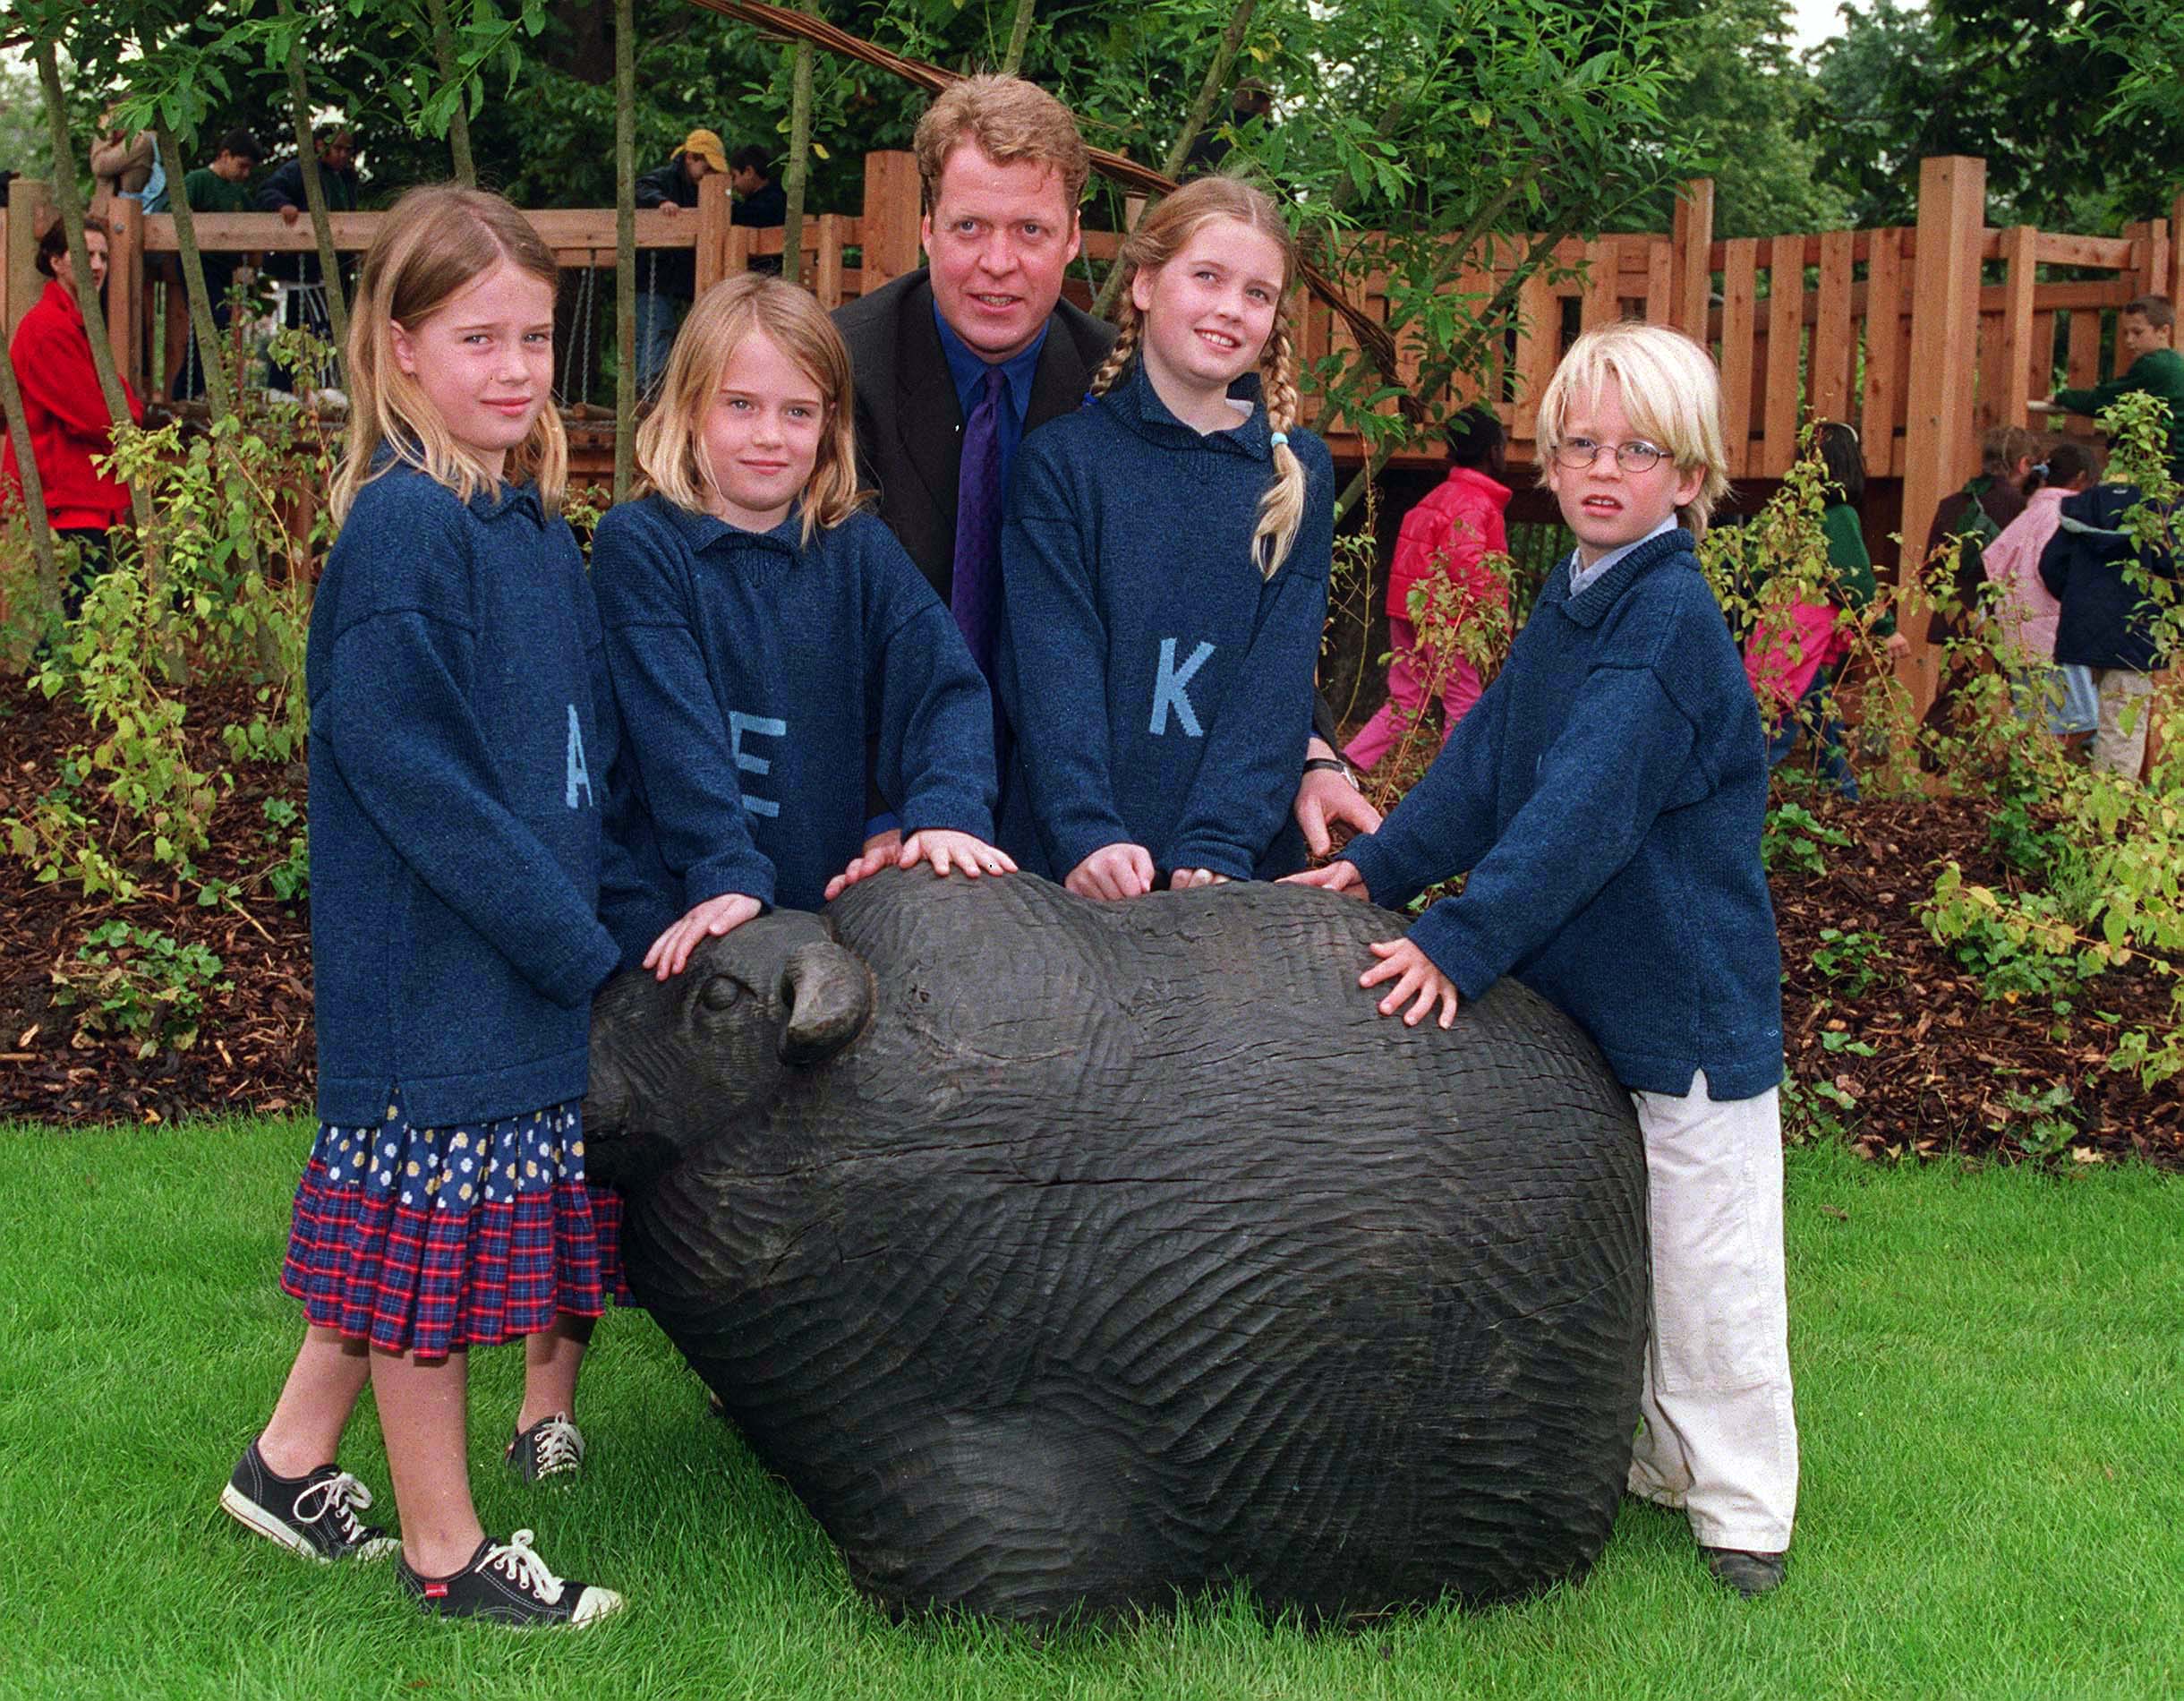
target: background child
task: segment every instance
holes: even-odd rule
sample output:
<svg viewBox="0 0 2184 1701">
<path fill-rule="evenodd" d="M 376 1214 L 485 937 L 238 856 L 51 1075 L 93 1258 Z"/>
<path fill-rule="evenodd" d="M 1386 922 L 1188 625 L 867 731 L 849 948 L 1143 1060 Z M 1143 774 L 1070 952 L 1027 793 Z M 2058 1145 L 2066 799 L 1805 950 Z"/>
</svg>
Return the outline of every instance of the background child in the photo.
<svg viewBox="0 0 2184 1701">
<path fill-rule="evenodd" d="M 1314 673 L 1325 618 L 1332 538 L 1332 465 L 1323 443 L 1298 425 L 1293 355 L 1283 304 L 1294 278 L 1295 249 L 1279 211 L 1261 191 L 1215 176 L 1190 183 L 1148 212 L 1125 243 L 1118 340 L 1091 386 L 1098 402 L 1042 427 L 1024 441 L 1012 476 L 1002 545 L 1007 636 L 1001 663 L 1002 697 L 1019 738 L 1002 842 L 1082 895 L 1113 898 L 1290 871 L 1304 861 L 1289 806 L 1311 729 Z"/>
<path fill-rule="evenodd" d="M 618 1594 L 553 1576 L 521 1531 L 505 1543 L 486 1539 L 472 1502 L 466 1461 L 467 1349 L 529 1336 L 525 1408 L 550 1455 L 573 1450 L 567 1411 L 586 1325 L 610 1286 L 584 1175 L 578 1105 L 586 1085 L 589 999 L 619 955 L 594 912 L 601 855 L 599 792 L 614 754 L 597 619 L 574 538 L 558 514 L 567 449 L 550 399 L 555 261 L 522 215 L 498 196 L 443 186 L 411 191 L 390 210 L 367 258 L 347 347 L 354 421 L 331 503 L 342 528 L 317 592 L 309 640 L 312 920 L 320 1129 L 297 1194 L 283 1286 L 302 1299 L 310 1328 L 269 1423 L 237 1466 L 221 1504 L 246 1526 L 318 1560 L 380 1556 L 395 1544 L 354 1518 L 371 1496 L 332 1461 L 365 1377 L 372 1382 L 402 1520 L 400 1580 L 429 1614 L 582 1626 L 620 1606 Z"/>
<path fill-rule="evenodd" d="M 2045 547 L 2058 530 L 2063 500 L 2091 488 L 2098 475 L 2093 449 L 2081 443 L 2062 440 L 2051 448 L 2043 469 L 2046 483 L 2028 498 L 2026 508 L 1984 551 L 1985 570 L 1996 588 L 1994 611 L 2013 650 L 2013 697 L 2019 714 L 2067 740 L 2081 740 L 2097 729 L 2098 694 L 2089 669 L 2078 664 L 2061 665 L 2053 661 L 2060 605 L 2041 580 L 2038 565 Z"/>
<path fill-rule="evenodd" d="M 2146 393 L 2162 399 L 2168 406 L 2170 420 L 2168 438 L 2171 474 L 2184 479 L 2184 358 L 2172 347 L 2176 314 L 2172 303 L 2163 295 L 2150 295 L 2133 299 L 2120 311 L 2117 326 L 2118 357 L 2129 356 L 2129 365 L 2121 375 L 2092 388 L 2060 389 L 2048 401 L 2031 404 L 2036 411 L 2098 415 L 2125 394 Z"/>
<path fill-rule="evenodd" d="M 1015 864 L 988 843 L 995 782 L 990 695 L 951 617 L 882 521 L 857 510 L 849 364 L 839 335 L 809 294 L 777 279 L 748 274 L 715 286 L 695 308 L 671 351 L 659 405 L 640 431 L 636 450 L 647 492 L 609 511 L 597 528 L 593 565 L 627 743 L 610 829 L 630 853 L 637 885 L 609 914 L 623 958 L 665 977 L 681 971 L 692 947 L 775 904 L 813 910 L 881 861 L 862 857 L 867 743 L 875 750 L 875 780 L 908 835 L 886 860 L 976 875 L 1011 871 Z"/>
<path fill-rule="evenodd" d="M 2137 545 L 2127 527 L 2127 517 L 2143 498 L 2138 486 L 2103 482 L 2060 501 L 2056 531 L 2038 557 L 2038 576 L 2060 605 L 2052 658 L 2059 663 L 2089 669 L 2097 698 L 2097 722 L 2092 744 L 2092 763 L 2108 772 L 2137 779 L 2144 766 L 2153 694 L 2153 670 L 2166 663 L 2161 640 L 2162 610 L 2150 594 L 2150 580 L 2175 578 L 2175 556 Z"/>
<path fill-rule="evenodd" d="M 1443 483 L 1405 515 L 1393 555 L 1386 605 L 1391 645 L 1386 701 L 1344 748 L 1344 757 L 1361 771 L 1373 768 L 1420 718 L 1438 665 L 1446 737 L 1478 699 L 1483 686 L 1478 671 L 1448 640 L 1481 607 L 1506 608 L 1507 586 L 1481 564 L 1486 554 L 1508 551 L 1504 513 L 1512 493 L 1505 483 L 1506 438 L 1498 420 L 1489 409 L 1472 406 L 1449 421 L 1446 435 L 1449 471 Z M 1457 590 L 1456 619 L 1434 635 L 1437 653 L 1425 654 L 1411 614 L 1411 594 L 1417 585 L 1444 577 Z"/>
<path fill-rule="evenodd" d="M 1649 1167 L 1653 1315 L 1631 1491 L 1686 1512 L 1713 1574 L 1747 1596 L 1779 1585 L 1794 1520 L 1797 1466 L 1787 1340 L 1778 1089 L 1782 1069 L 1779 946 L 1759 850 L 1768 780 L 1755 705 L 1722 614 L 1697 566 L 1693 539 L 1727 485 L 1718 378 L 1705 351 L 1680 333 L 1627 322 L 1581 336 L 1542 396 L 1537 435 L 1548 483 L 1579 546 L 1548 579 L 1503 670 L 1416 786 L 1377 833 L 1351 841 L 1339 862 L 1297 879 L 1398 908 L 1434 881 L 1469 869 L 1463 894 L 1430 906 L 1403 939 L 1376 945 L 1361 986 L 1387 988 L 1378 1008 L 1415 1025 L 1438 1004 L 1441 1024 L 1510 972 L 1584 1024 L 1635 1101 Z"/>
<path fill-rule="evenodd" d="M 1777 720 L 1767 750 L 1770 770 L 1790 756 L 1802 730 L 1817 739 L 1821 776 L 1853 801 L 1860 794 L 1846 753 L 1846 732 L 1830 695 L 1853 649 L 1852 637 L 1876 596 L 1876 583 L 1862 532 L 1864 477 L 1862 449 L 1856 429 L 1838 422 L 1822 422 L 1815 437 L 1826 474 L 1821 526 L 1827 549 L 1826 602 L 1796 602 L 1762 620 L 1748 644 L 1745 670 L 1762 705 Z M 1891 659 L 1909 646 L 1885 607 L 1869 623 Z"/>
</svg>

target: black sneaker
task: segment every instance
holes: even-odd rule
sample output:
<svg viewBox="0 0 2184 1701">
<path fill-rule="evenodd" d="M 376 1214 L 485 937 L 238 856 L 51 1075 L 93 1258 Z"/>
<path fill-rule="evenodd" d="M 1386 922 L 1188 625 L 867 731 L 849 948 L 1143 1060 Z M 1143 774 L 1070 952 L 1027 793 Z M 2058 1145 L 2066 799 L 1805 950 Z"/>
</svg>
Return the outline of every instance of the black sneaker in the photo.
<svg viewBox="0 0 2184 1701">
<path fill-rule="evenodd" d="M 585 1442 L 578 1427 L 564 1414 L 554 1414 L 516 1435 L 504 1454 L 505 1462 L 526 1483 L 559 1477 L 574 1480 L 580 1473 Z"/>
<path fill-rule="evenodd" d="M 1706 1547 L 1701 1549 L 1711 1576 L 1748 1600 L 1770 1592 L 1782 1585 L 1786 1573 L 1786 1553 L 1753 1551 Z"/>
<path fill-rule="evenodd" d="M 516 1628 L 563 1626 L 580 1628 L 614 1613 L 624 1605 L 623 1596 L 609 1589 L 555 1577 L 532 1546 L 533 1532 L 523 1529 L 504 1544 L 483 1541 L 465 1569 L 445 1578 L 423 1578 L 404 1559 L 397 1566 L 399 1580 L 429 1615 L 450 1618 L 479 1618 Z"/>
<path fill-rule="evenodd" d="M 243 1526 L 303 1556 L 323 1563 L 345 1559 L 378 1560 L 395 1552 L 400 1544 L 381 1527 L 360 1524 L 354 1511 L 370 1508 L 373 1497 L 354 1476 L 326 1464 L 302 1478 L 285 1478 L 269 1469 L 254 1440 L 241 1458 L 220 1498 L 221 1508 Z"/>
</svg>

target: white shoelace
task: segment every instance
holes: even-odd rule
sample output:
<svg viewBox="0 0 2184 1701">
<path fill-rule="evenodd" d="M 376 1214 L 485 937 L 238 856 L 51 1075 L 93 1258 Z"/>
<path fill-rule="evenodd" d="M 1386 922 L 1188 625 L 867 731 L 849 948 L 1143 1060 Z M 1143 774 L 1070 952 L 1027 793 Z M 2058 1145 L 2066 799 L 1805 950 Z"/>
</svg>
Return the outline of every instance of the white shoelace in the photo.
<svg viewBox="0 0 2184 1701">
<path fill-rule="evenodd" d="M 343 1471 L 311 1486 L 297 1497 L 294 1504 L 294 1517 L 306 1523 L 315 1522 L 330 1509 L 335 1514 L 337 1526 L 344 1542 L 354 1542 L 360 1531 L 354 1509 L 369 1509 L 372 1498 L 368 1489 L 352 1474 Z M 316 1500 L 315 1509 L 309 1507 Z"/>
<path fill-rule="evenodd" d="M 508 1543 L 491 1547 L 482 1569 L 498 1567 L 508 1578 L 518 1587 L 549 1605 L 559 1603 L 564 1586 L 531 1546 L 535 1533 L 527 1529 L 516 1531 Z"/>
<path fill-rule="evenodd" d="M 536 1474 L 542 1476 L 577 1468 L 580 1465 L 584 1449 L 584 1440 L 576 1425 L 565 1416 L 558 1415 L 544 1421 L 538 1432 L 536 1442 L 537 1461 Z"/>
</svg>

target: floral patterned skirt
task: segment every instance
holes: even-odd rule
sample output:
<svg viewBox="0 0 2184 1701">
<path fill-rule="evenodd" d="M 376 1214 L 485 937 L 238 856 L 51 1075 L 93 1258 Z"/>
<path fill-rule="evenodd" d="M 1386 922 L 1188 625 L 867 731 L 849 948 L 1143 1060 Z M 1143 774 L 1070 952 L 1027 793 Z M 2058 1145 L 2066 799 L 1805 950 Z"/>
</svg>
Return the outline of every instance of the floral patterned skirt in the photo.
<svg viewBox="0 0 2184 1701">
<path fill-rule="evenodd" d="M 551 1328 L 557 1312 L 598 1317 L 609 1296 L 628 1304 L 619 1254 L 621 1196 L 586 1185 L 579 1107 L 572 1102 L 485 1124 L 425 1128 L 408 1123 L 397 1090 L 379 1128 L 322 1124 L 296 1192 L 281 1286 L 303 1303 L 307 1321 L 383 1350 L 433 1360 L 469 1347 L 497 1345 Z"/>
</svg>

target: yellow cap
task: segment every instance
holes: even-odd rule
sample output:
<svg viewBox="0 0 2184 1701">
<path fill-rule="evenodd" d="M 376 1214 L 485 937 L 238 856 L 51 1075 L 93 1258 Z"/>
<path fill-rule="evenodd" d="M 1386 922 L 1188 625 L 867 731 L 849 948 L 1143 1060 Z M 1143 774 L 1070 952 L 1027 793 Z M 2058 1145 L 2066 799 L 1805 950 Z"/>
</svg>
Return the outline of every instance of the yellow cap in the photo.
<svg viewBox="0 0 2184 1701">
<path fill-rule="evenodd" d="M 695 156 L 704 161 L 714 172 L 726 174 L 728 167 L 722 141 L 716 132 L 708 129 L 695 129 L 690 132 L 682 144 L 680 150 L 685 155 Z"/>
</svg>

